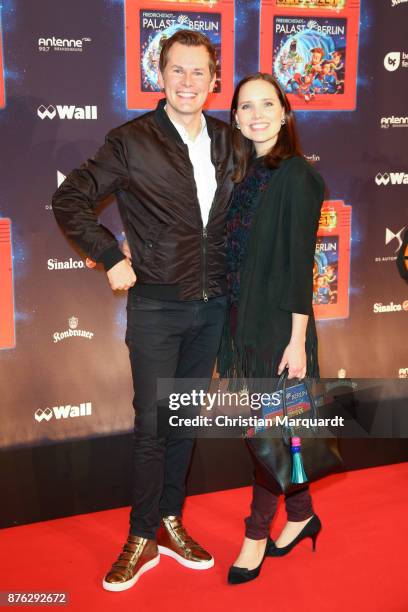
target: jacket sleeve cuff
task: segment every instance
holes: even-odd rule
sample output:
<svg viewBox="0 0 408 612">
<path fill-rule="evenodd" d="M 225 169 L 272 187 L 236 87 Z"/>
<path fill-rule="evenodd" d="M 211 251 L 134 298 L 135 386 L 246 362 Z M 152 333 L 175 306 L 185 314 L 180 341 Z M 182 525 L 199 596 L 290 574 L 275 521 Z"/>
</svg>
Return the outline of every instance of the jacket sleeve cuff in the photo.
<svg viewBox="0 0 408 612">
<path fill-rule="evenodd" d="M 106 271 L 110 269 L 120 261 L 125 259 L 125 255 L 121 252 L 117 245 L 115 245 L 104 251 L 99 257 L 97 261 L 102 263 Z"/>
</svg>

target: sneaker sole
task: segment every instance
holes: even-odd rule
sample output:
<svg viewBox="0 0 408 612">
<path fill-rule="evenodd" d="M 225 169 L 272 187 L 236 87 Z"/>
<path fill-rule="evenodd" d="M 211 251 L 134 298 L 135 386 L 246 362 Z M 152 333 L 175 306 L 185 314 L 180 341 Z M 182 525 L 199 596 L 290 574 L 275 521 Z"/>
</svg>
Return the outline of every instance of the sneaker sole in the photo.
<svg viewBox="0 0 408 612">
<path fill-rule="evenodd" d="M 129 580 L 125 582 L 121 583 L 110 583 L 103 580 L 102 584 L 104 589 L 108 591 L 118 592 L 126 590 L 134 586 L 138 580 L 144 573 L 158 565 L 160 561 L 160 554 L 142 566 L 136 574 Z"/>
<path fill-rule="evenodd" d="M 197 562 L 186 559 L 174 551 L 166 547 L 159 545 L 158 547 L 159 553 L 170 557 L 177 561 L 181 565 L 190 569 L 199 570 L 206 570 L 212 568 L 214 565 L 214 560 L 212 557 L 210 560 L 206 561 Z"/>
</svg>

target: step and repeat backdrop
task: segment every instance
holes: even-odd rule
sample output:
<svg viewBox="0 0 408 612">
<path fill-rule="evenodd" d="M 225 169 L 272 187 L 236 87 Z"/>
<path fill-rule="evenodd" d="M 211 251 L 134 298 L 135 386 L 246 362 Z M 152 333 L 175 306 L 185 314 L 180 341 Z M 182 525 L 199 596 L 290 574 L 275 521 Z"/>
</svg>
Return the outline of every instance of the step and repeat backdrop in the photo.
<svg viewBox="0 0 408 612">
<path fill-rule="evenodd" d="M 408 220 L 408 110 L 406 102 L 408 75 L 408 0 L 210 0 L 170 1 L 164 0 L 1 0 L 0 110 L 1 166 L 0 205 L 0 447 L 9 448 L 130 431 L 133 425 L 132 392 L 127 350 L 124 343 L 126 295 L 113 295 L 103 271 L 65 240 L 54 219 L 50 204 L 52 194 L 69 171 L 94 154 L 108 130 L 154 107 L 161 95 L 156 76 L 162 41 L 183 27 L 205 32 L 219 50 L 216 88 L 208 103 L 208 111 L 226 121 L 234 86 L 245 74 L 259 70 L 272 72 L 288 93 L 296 114 L 305 154 L 326 179 L 327 191 L 316 247 L 314 304 L 318 327 L 322 376 L 332 377 L 408 378 L 408 285 L 399 276 L 395 260 Z M 102 203 L 99 219 L 121 240 L 122 228 L 114 197 Z"/>
</svg>

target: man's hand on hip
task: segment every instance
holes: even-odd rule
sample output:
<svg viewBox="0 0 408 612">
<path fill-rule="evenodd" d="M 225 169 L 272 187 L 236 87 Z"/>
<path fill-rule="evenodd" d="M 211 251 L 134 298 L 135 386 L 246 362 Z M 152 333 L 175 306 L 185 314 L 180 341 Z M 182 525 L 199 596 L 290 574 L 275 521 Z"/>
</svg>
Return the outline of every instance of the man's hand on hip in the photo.
<svg viewBox="0 0 408 612">
<path fill-rule="evenodd" d="M 130 263 L 128 259 L 123 259 L 123 260 L 114 265 L 107 273 L 108 279 L 112 290 L 127 290 L 131 287 L 133 287 L 136 282 L 137 278 Z"/>
</svg>

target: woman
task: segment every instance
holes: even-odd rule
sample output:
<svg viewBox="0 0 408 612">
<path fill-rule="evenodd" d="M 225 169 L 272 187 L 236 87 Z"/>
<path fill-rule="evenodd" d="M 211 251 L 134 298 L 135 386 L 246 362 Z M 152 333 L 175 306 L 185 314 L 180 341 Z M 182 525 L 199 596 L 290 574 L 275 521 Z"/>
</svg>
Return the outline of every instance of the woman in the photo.
<svg viewBox="0 0 408 612">
<path fill-rule="evenodd" d="M 288 367 L 288 378 L 318 377 L 317 339 L 312 307 L 314 255 L 317 231 L 324 191 L 323 179 L 302 156 L 296 133 L 293 115 L 286 95 L 273 77 L 264 73 L 256 73 L 243 79 L 236 88 L 231 107 L 231 118 L 235 159 L 234 193 L 227 223 L 228 253 L 228 283 L 230 307 L 230 320 L 225 327 L 219 358 L 220 372 L 222 376 L 251 378 L 275 377 Z M 313 545 L 322 525 L 313 511 L 308 485 L 285 497 L 288 521 L 276 542 L 269 540 L 269 528 L 277 506 L 278 496 L 254 481 L 251 515 L 246 519 L 246 533 L 240 554 L 229 571 L 228 580 L 232 585 L 257 578 L 265 556 L 283 556 L 305 537 L 312 537 Z"/>
</svg>

